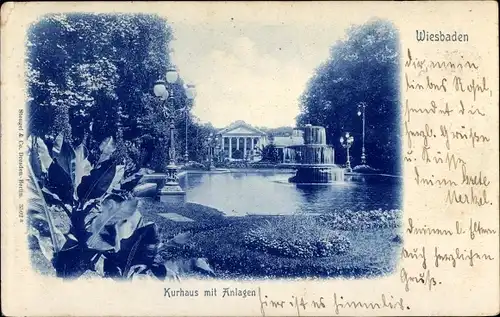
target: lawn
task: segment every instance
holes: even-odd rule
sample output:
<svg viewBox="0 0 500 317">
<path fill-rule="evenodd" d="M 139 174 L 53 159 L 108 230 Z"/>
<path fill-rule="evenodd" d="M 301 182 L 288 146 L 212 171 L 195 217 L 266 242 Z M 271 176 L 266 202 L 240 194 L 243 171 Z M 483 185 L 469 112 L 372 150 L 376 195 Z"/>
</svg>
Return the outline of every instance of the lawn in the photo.
<svg viewBox="0 0 500 317">
<path fill-rule="evenodd" d="M 289 257 L 253 248 L 245 243 L 245 237 L 251 229 L 263 226 L 279 227 L 282 223 L 299 224 L 304 222 L 306 216 L 260 216 L 226 217 L 215 209 L 200 205 L 188 203 L 184 208 L 166 208 L 152 199 L 143 199 L 140 206 L 145 219 L 157 222 L 162 242 L 166 242 L 177 234 L 184 232 L 191 232 L 189 242 L 177 249 L 166 248 L 160 252 L 165 259 L 186 259 L 192 257 L 204 257 L 214 269 L 217 278 L 286 278 L 309 277 L 369 277 L 389 273 L 394 269 L 401 242 L 399 228 L 395 223 L 397 216 L 388 226 L 383 215 L 376 217 L 372 215 L 361 219 L 365 222 L 370 221 L 368 225 L 359 225 L 359 219 L 353 224 L 353 220 L 356 214 L 348 211 L 345 215 L 322 217 L 316 221 L 311 230 L 333 229 L 350 241 L 350 246 L 346 253 L 306 258 Z M 195 220 L 194 222 L 174 222 L 157 214 L 162 212 L 173 212 Z M 302 239 L 307 239 L 307 232 L 302 232 Z"/>
<path fill-rule="evenodd" d="M 376 276 L 392 272 L 395 267 L 401 244 L 399 221 L 400 212 L 395 211 L 385 212 L 354 212 L 350 211 L 318 217 L 300 215 L 292 216 L 259 216 L 227 217 L 221 212 L 213 208 L 188 202 L 185 206 L 175 208 L 167 207 L 153 198 L 139 198 L 140 202 L 138 207 L 146 221 L 156 222 L 163 247 L 159 253 L 163 261 L 187 261 L 194 258 L 205 258 L 215 272 L 215 277 L 220 279 L 285 278 L 343 277 L 347 278 Z M 253 228 L 270 228 L 269 233 L 263 232 L 271 238 L 283 235 L 286 241 L 293 240 L 302 241 L 317 236 L 316 231 L 332 230 L 350 242 L 347 251 L 337 254 L 329 254 L 324 256 L 302 257 L 284 256 L 268 250 L 255 248 L 248 244 L 248 234 Z M 31 259 L 36 270 L 53 276 L 50 265 L 36 246 L 31 246 Z M 159 213 L 174 213 L 194 220 L 186 222 L 177 222 L 165 218 Z M 188 236 L 187 240 L 174 247 L 168 242 L 180 234 Z M 304 228 L 304 223 L 311 223 Z M 286 232 L 290 228 L 291 232 Z"/>
<path fill-rule="evenodd" d="M 395 229 L 388 228 L 344 231 L 345 236 L 351 241 L 351 249 L 344 254 L 321 257 L 307 258 L 290 258 L 251 249 L 242 243 L 246 231 L 253 226 L 257 226 L 262 219 L 249 219 L 234 220 L 226 227 L 198 233 L 193 238 L 197 256 L 205 256 L 218 274 L 222 277 L 234 278 L 269 277 L 287 278 L 302 277 L 356 277 L 377 275 L 389 272 L 393 269 L 398 244 L 391 241 L 397 233 Z"/>
</svg>

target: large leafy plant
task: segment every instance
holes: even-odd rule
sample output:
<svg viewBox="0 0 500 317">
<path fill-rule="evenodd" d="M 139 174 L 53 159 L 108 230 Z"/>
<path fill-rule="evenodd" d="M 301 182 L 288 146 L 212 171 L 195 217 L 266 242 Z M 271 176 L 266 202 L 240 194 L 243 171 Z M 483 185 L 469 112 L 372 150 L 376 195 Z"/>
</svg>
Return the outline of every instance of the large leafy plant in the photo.
<svg viewBox="0 0 500 317">
<path fill-rule="evenodd" d="M 137 208 L 138 201 L 133 196 L 133 189 L 140 181 L 142 174 L 136 173 L 124 179 L 124 166 L 119 163 L 113 155 L 116 149 L 114 140 L 110 137 L 104 140 L 100 146 L 100 154 L 94 165 L 89 162 L 87 148 L 82 143 L 75 148 L 60 135 L 51 143 L 47 143 L 38 137 L 29 137 L 29 177 L 28 181 L 29 197 L 28 215 L 29 219 L 29 234 L 36 239 L 43 254 L 51 263 L 57 276 L 65 278 L 77 277 L 88 271 L 94 271 L 104 277 L 132 277 L 138 274 L 145 274 L 163 278 L 167 273 L 167 266 L 156 262 L 159 243 L 156 225 L 152 222 L 146 223 Z"/>
</svg>

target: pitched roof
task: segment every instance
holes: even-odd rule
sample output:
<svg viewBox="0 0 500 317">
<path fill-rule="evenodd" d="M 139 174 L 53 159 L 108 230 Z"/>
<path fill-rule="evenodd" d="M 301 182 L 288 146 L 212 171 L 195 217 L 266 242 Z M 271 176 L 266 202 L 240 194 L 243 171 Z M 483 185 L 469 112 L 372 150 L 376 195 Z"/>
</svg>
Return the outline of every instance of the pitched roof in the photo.
<svg viewBox="0 0 500 317">
<path fill-rule="evenodd" d="M 218 134 L 229 133 L 233 130 L 235 130 L 239 128 L 245 128 L 254 132 L 257 134 L 263 135 L 267 135 L 266 133 L 260 130 L 241 120 L 240 120 L 230 124 L 230 125 L 225 128 L 218 131 Z"/>
<path fill-rule="evenodd" d="M 299 136 L 295 136 L 283 137 L 276 136 L 275 138 L 274 136 L 273 144 L 278 147 L 285 147 L 295 145 L 303 145 L 304 141 L 303 137 Z"/>
</svg>

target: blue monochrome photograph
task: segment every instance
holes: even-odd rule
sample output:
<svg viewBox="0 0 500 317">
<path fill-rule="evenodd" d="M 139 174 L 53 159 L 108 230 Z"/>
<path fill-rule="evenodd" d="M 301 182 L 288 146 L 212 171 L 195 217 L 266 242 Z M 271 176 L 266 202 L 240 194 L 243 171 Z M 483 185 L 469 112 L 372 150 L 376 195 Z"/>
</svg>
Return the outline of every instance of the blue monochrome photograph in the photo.
<svg viewBox="0 0 500 317">
<path fill-rule="evenodd" d="M 400 90 L 400 45 L 397 30 L 390 21 L 374 18 L 346 26 L 331 20 L 330 27 L 315 29 L 296 23 L 257 24 L 231 19 L 218 23 L 173 22 L 159 14 L 89 13 L 46 14 L 30 25 L 26 38 L 26 125 L 28 130 L 26 180 L 28 194 L 27 241 L 33 270 L 42 275 L 62 279 L 79 278 L 177 280 L 191 278 L 223 280 L 365 278 L 380 277 L 395 272 L 402 245 L 403 184 L 402 177 Z"/>
</svg>

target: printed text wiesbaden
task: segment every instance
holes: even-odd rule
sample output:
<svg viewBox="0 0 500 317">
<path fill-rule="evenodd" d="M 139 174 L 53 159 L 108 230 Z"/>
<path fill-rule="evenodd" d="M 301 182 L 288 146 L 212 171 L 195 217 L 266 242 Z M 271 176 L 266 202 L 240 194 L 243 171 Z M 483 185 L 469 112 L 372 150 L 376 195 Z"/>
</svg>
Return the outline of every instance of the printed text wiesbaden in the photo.
<svg viewBox="0 0 500 317">
<path fill-rule="evenodd" d="M 427 41 L 426 42 L 469 42 L 469 35 L 466 33 L 460 33 L 456 31 L 451 32 L 435 31 L 420 30 L 416 30 L 416 40 L 419 42 Z"/>
</svg>

